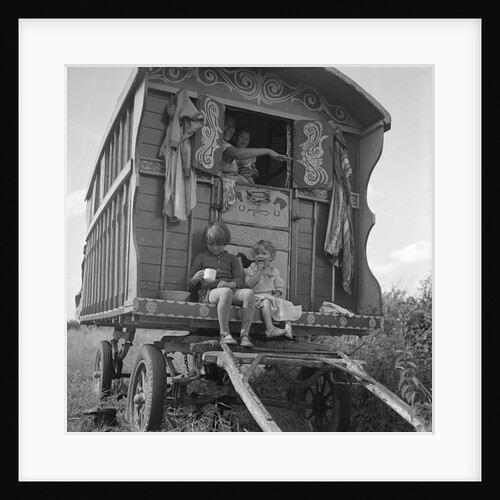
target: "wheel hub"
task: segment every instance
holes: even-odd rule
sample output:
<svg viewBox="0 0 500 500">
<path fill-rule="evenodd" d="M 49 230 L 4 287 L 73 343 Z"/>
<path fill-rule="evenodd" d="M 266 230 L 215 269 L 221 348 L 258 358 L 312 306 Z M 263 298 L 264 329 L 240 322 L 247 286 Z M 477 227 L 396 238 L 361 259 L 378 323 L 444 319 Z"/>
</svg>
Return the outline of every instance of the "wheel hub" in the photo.
<svg viewBox="0 0 500 500">
<path fill-rule="evenodd" d="M 134 404 L 135 404 L 139 406 L 143 406 L 145 402 L 145 398 L 143 394 L 136 394 L 134 397 Z"/>
<path fill-rule="evenodd" d="M 325 414 L 327 410 L 328 405 L 327 404 L 327 399 L 321 394 L 315 394 L 314 396 L 313 394 L 312 405 L 312 410 L 315 415 L 321 416 Z"/>
</svg>

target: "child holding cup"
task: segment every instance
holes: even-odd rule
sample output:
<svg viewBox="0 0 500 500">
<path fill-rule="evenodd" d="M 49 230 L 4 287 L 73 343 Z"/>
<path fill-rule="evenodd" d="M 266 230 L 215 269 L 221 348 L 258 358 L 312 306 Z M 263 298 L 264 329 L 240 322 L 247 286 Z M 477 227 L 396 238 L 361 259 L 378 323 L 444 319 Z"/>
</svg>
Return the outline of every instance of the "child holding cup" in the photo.
<svg viewBox="0 0 500 500">
<path fill-rule="evenodd" d="M 242 322 L 240 336 L 240 346 L 249 348 L 253 347 L 249 333 L 255 310 L 255 298 L 253 290 L 245 287 L 244 273 L 238 258 L 224 249 L 230 242 L 231 235 L 226 225 L 221 222 L 209 222 L 204 230 L 203 237 L 207 250 L 195 256 L 191 269 L 191 275 L 188 280 L 190 287 L 201 284 L 198 294 L 198 301 L 217 304 L 217 312 L 220 329 L 220 341 L 225 344 L 232 345 L 238 344 L 229 332 L 229 317 L 232 304 L 242 306 Z"/>
</svg>

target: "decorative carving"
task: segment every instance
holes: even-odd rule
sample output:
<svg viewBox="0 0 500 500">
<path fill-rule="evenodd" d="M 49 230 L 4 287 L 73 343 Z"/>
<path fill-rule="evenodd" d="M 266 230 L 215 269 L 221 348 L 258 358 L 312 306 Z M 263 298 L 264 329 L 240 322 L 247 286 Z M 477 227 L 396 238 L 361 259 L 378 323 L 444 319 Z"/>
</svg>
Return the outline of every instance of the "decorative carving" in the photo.
<svg viewBox="0 0 500 500">
<path fill-rule="evenodd" d="M 264 104 L 271 105 L 288 101 L 298 102 L 310 111 L 324 112 L 337 123 L 347 125 L 356 128 L 361 128 L 359 124 L 353 120 L 342 106 L 328 103 L 324 97 L 320 95 L 314 87 L 307 85 L 292 86 L 283 81 L 279 76 L 273 73 L 262 73 L 260 69 L 244 68 L 229 69 L 225 68 L 196 68 L 154 68 L 150 75 L 151 81 L 170 84 L 178 84 L 187 79 L 193 78 L 198 82 L 206 86 L 223 85 L 232 91 L 236 91 L 247 100 L 256 101 L 258 105 Z"/>
<path fill-rule="evenodd" d="M 150 313 L 155 313 L 157 309 L 157 305 L 156 302 L 152 301 L 147 301 L 145 306 L 147 311 Z"/>
<path fill-rule="evenodd" d="M 359 193 L 350 192 L 350 203 L 352 208 L 355 209 L 359 209 Z"/>
<path fill-rule="evenodd" d="M 195 156 L 197 161 L 207 170 L 211 170 L 214 166 L 215 151 L 221 147 L 219 140 L 223 132 L 219 125 L 219 108 L 213 100 L 207 97 L 204 102 L 204 107 L 200 111 L 204 117 L 204 124 L 200 130 L 201 136 L 201 147 L 197 149 Z"/>
<path fill-rule="evenodd" d="M 323 157 L 324 151 L 322 147 L 322 143 L 328 136 L 323 134 L 323 127 L 321 122 L 317 121 L 313 122 L 307 122 L 302 129 L 306 137 L 306 141 L 301 144 L 301 158 L 297 161 L 305 166 L 304 182 L 311 186 L 318 184 L 325 184 L 328 180 L 328 174 L 322 166 L 323 162 Z"/>
</svg>

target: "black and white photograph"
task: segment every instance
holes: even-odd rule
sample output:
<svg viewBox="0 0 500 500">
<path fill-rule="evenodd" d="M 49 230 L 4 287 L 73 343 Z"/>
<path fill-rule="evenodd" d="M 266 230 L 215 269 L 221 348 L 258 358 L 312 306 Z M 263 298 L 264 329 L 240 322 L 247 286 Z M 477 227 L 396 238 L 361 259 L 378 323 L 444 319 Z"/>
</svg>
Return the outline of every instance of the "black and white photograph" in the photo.
<svg viewBox="0 0 500 500">
<path fill-rule="evenodd" d="M 440 278 L 439 238 L 453 229 L 442 225 L 436 213 L 454 213 L 454 198 L 465 183 L 462 163 L 442 164 L 441 150 L 465 135 L 460 131 L 452 140 L 441 138 L 438 116 L 442 67 L 431 57 L 360 57 L 318 57 L 263 57 L 261 63 L 247 62 L 235 55 L 190 63 L 196 50 L 195 42 L 183 58 L 141 54 L 142 39 L 130 53 L 93 59 L 66 55 L 55 61 L 63 84 L 63 116 L 57 117 L 64 153 L 64 165 L 57 169 L 58 181 L 51 189 L 63 203 L 62 290 L 46 296 L 45 305 L 62 311 L 64 329 L 43 338 L 63 357 L 57 371 L 59 392 L 50 395 L 58 401 L 57 429 L 64 449 L 70 439 L 83 455 L 92 442 L 130 451 L 141 444 L 171 458 L 182 448 L 193 449 L 194 443 L 242 454 L 255 444 L 265 456 L 271 446 L 279 457 L 263 473 L 258 449 L 245 467 L 222 458 L 214 476 L 204 469 L 142 467 L 130 476 L 116 467 L 90 468 L 102 480 L 331 480 L 414 479 L 420 472 L 402 467 L 384 470 L 381 462 L 365 472 L 351 470 L 338 454 L 352 447 L 363 455 L 363 446 L 400 450 L 412 460 L 432 443 L 449 453 L 440 436 L 451 409 L 451 394 L 438 390 L 446 360 L 435 346 L 452 340 L 442 314 L 448 315 L 446 301 L 435 300 L 442 287 L 470 286 Z M 481 163 L 473 142 L 470 155 L 468 193 L 477 195 Z M 309 447 L 319 451 L 318 460 L 334 460 L 339 469 L 300 467 Z M 465 43 L 476 40 L 480 19 L 463 25 Z M 480 427 L 458 447 L 479 446 Z M 89 476 L 73 469 L 62 475 L 86 480 Z M 314 28 L 314 20 L 288 20 L 292 24 Z M 409 20 L 387 22 L 398 33 Z M 223 30 L 230 20 L 204 20 Z M 260 20 L 236 20 L 246 29 Z M 445 194 L 437 195 L 443 176 L 447 177 Z M 477 465 L 465 479 L 481 477 Z M 433 474 L 431 465 L 422 465 L 421 474 Z M 480 394 L 476 385 L 472 397 L 480 406 Z M 476 61 L 475 84 L 480 77 L 480 64 Z M 318 27 L 327 28 L 329 20 L 318 20 Z M 340 34 L 341 20 L 331 20 Z M 91 32 L 99 38 L 101 25 Z M 37 34 L 36 19 L 29 27 Z M 176 38 L 165 34 L 165 44 Z M 284 466 L 287 455 L 294 465 Z"/>
<path fill-rule="evenodd" d="M 78 431 L 89 426 L 88 405 L 97 430 L 113 416 L 118 431 L 329 432 L 432 431 L 432 89 L 432 66 L 347 68 L 386 83 L 397 113 L 411 114 L 412 124 L 396 137 L 411 157 L 403 164 L 395 158 L 383 163 L 385 134 L 391 135 L 392 115 L 374 96 L 336 67 L 164 67 L 150 68 L 68 67 L 68 182 L 79 182 L 87 171 L 87 188 L 68 192 L 74 211 L 70 231 L 85 229 L 82 246 L 81 281 L 68 331 L 68 431 Z M 369 234 L 377 218 L 368 203 L 387 209 L 398 205 L 401 231 L 387 232 L 372 271 L 368 260 Z M 104 102 L 116 103 L 97 149 L 85 147 L 97 135 L 95 125 Z M 128 75 L 121 93 L 106 97 L 104 91 Z M 387 172 L 371 185 L 369 181 L 378 162 Z M 399 225 L 393 213 L 386 227 Z M 85 163 L 87 149 L 97 153 Z M 385 281 L 383 290 L 377 278 L 377 270 Z"/>
</svg>

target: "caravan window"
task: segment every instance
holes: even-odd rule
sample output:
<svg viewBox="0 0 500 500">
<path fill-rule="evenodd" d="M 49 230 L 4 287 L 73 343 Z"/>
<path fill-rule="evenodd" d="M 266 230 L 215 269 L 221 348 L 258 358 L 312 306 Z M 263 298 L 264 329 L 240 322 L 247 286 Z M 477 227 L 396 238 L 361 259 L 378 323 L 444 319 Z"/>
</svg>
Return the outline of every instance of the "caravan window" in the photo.
<svg viewBox="0 0 500 500">
<path fill-rule="evenodd" d="M 291 144 L 290 136 L 291 122 L 273 117 L 256 113 L 244 111 L 234 108 L 226 107 L 226 114 L 231 114 L 235 116 L 236 120 L 236 132 L 240 129 L 246 129 L 250 131 L 251 135 L 250 143 L 248 145 L 249 148 L 270 148 L 282 154 L 290 154 Z M 257 157 L 256 165 L 259 173 L 256 183 L 262 185 L 290 188 L 290 172 L 291 165 L 284 162 L 278 162 L 269 158 L 268 155 Z M 234 135 L 232 142 L 234 145 Z"/>
</svg>

